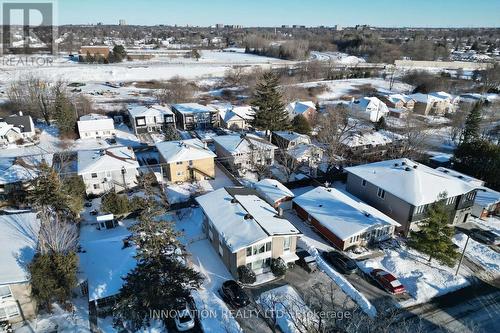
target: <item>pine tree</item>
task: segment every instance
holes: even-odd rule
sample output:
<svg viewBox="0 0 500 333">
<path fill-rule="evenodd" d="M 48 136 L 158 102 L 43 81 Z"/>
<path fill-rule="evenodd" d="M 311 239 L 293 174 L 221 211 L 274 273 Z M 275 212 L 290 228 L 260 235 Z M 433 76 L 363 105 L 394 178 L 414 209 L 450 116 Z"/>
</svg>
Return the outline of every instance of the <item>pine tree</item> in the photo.
<svg viewBox="0 0 500 333">
<path fill-rule="evenodd" d="M 123 45 L 115 45 L 113 48 L 112 52 L 110 54 L 109 62 L 121 62 L 127 57 L 127 53 Z"/>
<path fill-rule="evenodd" d="M 169 126 L 167 125 L 164 132 L 164 141 L 173 141 L 180 140 L 181 138 L 179 133 L 175 128 L 174 126 Z"/>
<path fill-rule="evenodd" d="M 453 227 L 449 225 L 450 221 L 450 212 L 445 205 L 445 198 L 447 194 L 443 193 L 436 202 L 431 205 L 428 212 L 428 218 L 419 226 L 420 230 L 412 233 L 408 243 L 409 246 L 425 254 L 429 255 L 429 262 L 434 258 L 439 262 L 449 266 L 453 266 L 458 256 L 451 239 L 455 233 Z"/>
<path fill-rule="evenodd" d="M 129 201 L 127 196 L 118 194 L 113 191 L 107 193 L 102 197 L 101 202 L 101 211 L 105 213 L 110 213 L 118 216 L 119 215 L 125 214 L 130 211 L 129 206 Z"/>
<path fill-rule="evenodd" d="M 462 143 L 470 143 L 476 141 L 480 138 L 480 132 L 481 110 L 482 106 L 481 103 L 477 103 L 466 118 L 464 131 L 463 136 Z"/>
<path fill-rule="evenodd" d="M 132 242 L 138 247 L 136 257 L 138 261 L 137 267 L 125 277 L 125 283 L 121 289 L 117 303 L 114 309 L 114 327 L 126 327 L 132 331 L 136 331 L 148 325 L 151 319 L 149 310 L 173 310 L 181 308 L 189 299 L 191 289 L 199 287 L 202 280 L 201 274 L 186 266 L 182 256 L 183 248 L 178 240 L 179 234 L 174 231 L 170 223 L 159 217 L 164 213 L 157 203 L 150 198 L 139 218 L 139 222 L 131 228 L 133 232 Z"/>
<path fill-rule="evenodd" d="M 76 111 L 66 95 L 63 91 L 58 89 L 55 93 L 54 116 L 57 126 L 59 130 L 59 135 L 63 137 L 73 136 L 75 134 L 76 124 L 77 120 Z"/>
<path fill-rule="evenodd" d="M 279 77 L 275 74 L 271 72 L 265 72 L 257 84 L 253 97 L 252 105 L 256 110 L 252 125 L 256 128 L 262 130 L 276 131 L 281 130 L 286 130 L 290 129 L 290 123 L 289 116 L 282 101 L 282 96 L 279 90 Z"/>
<path fill-rule="evenodd" d="M 298 133 L 303 134 L 310 134 L 311 130 L 311 126 L 310 126 L 308 121 L 307 120 L 303 115 L 300 114 L 296 116 L 295 117 L 292 122 L 293 130 Z"/>
</svg>

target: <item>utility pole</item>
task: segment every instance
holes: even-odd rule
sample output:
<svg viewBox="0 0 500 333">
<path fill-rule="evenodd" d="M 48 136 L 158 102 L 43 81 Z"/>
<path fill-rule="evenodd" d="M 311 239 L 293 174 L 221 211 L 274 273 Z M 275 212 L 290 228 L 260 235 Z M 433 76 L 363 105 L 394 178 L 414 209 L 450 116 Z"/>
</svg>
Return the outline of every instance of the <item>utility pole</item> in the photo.
<svg viewBox="0 0 500 333">
<path fill-rule="evenodd" d="M 468 232 L 467 234 L 467 239 L 463 250 L 461 256 L 455 275 L 456 276 L 457 276 L 461 265 L 463 260 L 468 243 L 470 236 Z"/>
</svg>

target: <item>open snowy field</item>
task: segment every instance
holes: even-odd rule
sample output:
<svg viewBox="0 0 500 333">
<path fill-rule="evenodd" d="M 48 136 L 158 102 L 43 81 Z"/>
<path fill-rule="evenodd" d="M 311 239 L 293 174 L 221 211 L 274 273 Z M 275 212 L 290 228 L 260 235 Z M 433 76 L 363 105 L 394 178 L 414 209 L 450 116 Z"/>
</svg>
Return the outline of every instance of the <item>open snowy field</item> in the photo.
<svg viewBox="0 0 500 333">
<path fill-rule="evenodd" d="M 199 61 L 181 56 L 171 57 L 159 57 L 146 61 L 127 61 L 115 64 L 82 64 L 71 60 L 67 57 L 57 57 L 50 63 L 45 61 L 43 66 L 32 66 L 27 62 L 22 63 L 16 62 L 16 66 L 8 65 L 12 63 L 3 61 L 0 65 L 0 82 L 8 82 L 29 74 L 49 80 L 57 80 L 62 79 L 67 81 L 92 82 L 117 81 L 123 82 L 132 81 L 166 80 L 176 76 L 180 76 L 190 79 L 224 75 L 225 71 L 233 66 L 262 66 L 266 67 L 284 65 L 294 63 L 288 61 L 238 52 L 227 52 L 203 50 Z"/>
</svg>

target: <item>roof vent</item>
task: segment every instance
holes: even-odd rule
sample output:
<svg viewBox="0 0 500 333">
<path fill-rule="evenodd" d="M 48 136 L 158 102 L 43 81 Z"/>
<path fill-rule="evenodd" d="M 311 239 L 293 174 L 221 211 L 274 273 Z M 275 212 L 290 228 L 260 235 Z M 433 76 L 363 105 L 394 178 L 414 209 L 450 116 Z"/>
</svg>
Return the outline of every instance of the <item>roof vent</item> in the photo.
<svg viewBox="0 0 500 333">
<path fill-rule="evenodd" d="M 401 162 L 402 165 L 406 165 L 406 162 L 404 161 Z"/>
<path fill-rule="evenodd" d="M 327 191 L 330 192 L 331 192 L 331 188 L 327 188 Z"/>
<path fill-rule="evenodd" d="M 465 177 L 463 175 L 459 175 L 457 176 L 459 179 L 463 179 Z"/>
<path fill-rule="evenodd" d="M 414 169 L 418 169 L 416 168 L 419 166 L 415 165 L 413 167 Z"/>
<path fill-rule="evenodd" d="M 246 215 L 245 213 L 244 219 L 246 220 L 253 219 L 252 215 L 247 213 Z"/>
<path fill-rule="evenodd" d="M 318 205 L 320 208 L 324 206 L 321 204 Z"/>
<path fill-rule="evenodd" d="M 399 166 L 399 163 L 394 163 L 394 166 L 397 167 Z"/>
<path fill-rule="evenodd" d="M 366 217 L 370 217 L 371 215 L 371 214 L 365 211 L 363 213 Z"/>
<path fill-rule="evenodd" d="M 235 204 L 239 202 L 234 198 L 232 198 L 231 201 L 231 203 Z"/>
<path fill-rule="evenodd" d="M 406 167 L 405 170 L 406 171 L 411 171 L 411 168 L 410 167 Z"/>
<path fill-rule="evenodd" d="M 441 170 L 445 173 L 449 173 L 449 170 Z"/>
</svg>

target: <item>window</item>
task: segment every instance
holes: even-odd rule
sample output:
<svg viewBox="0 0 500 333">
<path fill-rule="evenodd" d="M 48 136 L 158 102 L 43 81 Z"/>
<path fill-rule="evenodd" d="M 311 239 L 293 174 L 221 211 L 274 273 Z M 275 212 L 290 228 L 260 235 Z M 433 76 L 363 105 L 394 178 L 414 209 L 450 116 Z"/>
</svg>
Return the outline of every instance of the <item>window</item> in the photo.
<svg viewBox="0 0 500 333">
<path fill-rule="evenodd" d="M 5 286 L 0 286 L 0 299 L 11 297 L 12 295 L 10 288 L 8 285 L 3 285 Z"/>
<path fill-rule="evenodd" d="M 385 195 L 385 191 L 383 189 L 379 188 L 378 187 L 377 195 L 379 198 L 384 199 Z"/>
<path fill-rule="evenodd" d="M 291 246 L 291 236 L 287 236 L 289 237 L 285 237 L 284 240 L 283 250 L 285 251 L 289 251 Z"/>
<path fill-rule="evenodd" d="M 209 228 L 209 236 L 210 240 L 214 241 L 213 240 L 213 233 L 210 227 Z"/>
<path fill-rule="evenodd" d="M 92 173 L 91 176 L 93 178 L 97 178 L 98 177 L 97 173 Z"/>
<path fill-rule="evenodd" d="M 266 245 L 266 252 L 272 251 L 271 250 L 272 244 L 271 242 L 267 242 Z"/>
<path fill-rule="evenodd" d="M 95 189 L 99 189 L 100 187 L 100 185 L 98 184 L 94 184 L 93 187 Z"/>
<path fill-rule="evenodd" d="M 189 160 L 189 166 L 193 166 L 193 161 L 191 160 Z"/>
<path fill-rule="evenodd" d="M 219 245 L 218 247 L 220 256 L 223 257 L 223 253 L 222 240 L 219 240 Z"/>
<path fill-rule="evenodd" d="M 253 253 L 254 255 L 262 253 L 266 252 L 265 251 L 265 244 L 262 244 L 254 246 Z"/>
<path fill-rule="evenodd" d="M 20 314 L 19 309 L 16 303 L 12 303 L 7 305 L 7 304 L 2 307 L 0 307 L 0 320 L 5 320 L 19 315 Z"/>
<path fill-rule="evenodd" d="M 250 246 L 251 247 L 247 247 L 246 250 L 246 255 L 247 257 L 252 255 L 252 247 Z"/>
<path fill-rule="evenodd" d="M 446 205 L 451 205 L 455 203 L 456 201 L 456 197 L 451 197 L 446 200 Z"/>
<path fill-rule="evenodd" d="M 181 161 L 176 162 L 177 165 L 181 165 L 184 163 Z"/>
<path fill-rule="evenodd" d="M 363 179 L 362 182 L 362 186 L 366 186 L 366 180 Z"/>
</svg>

